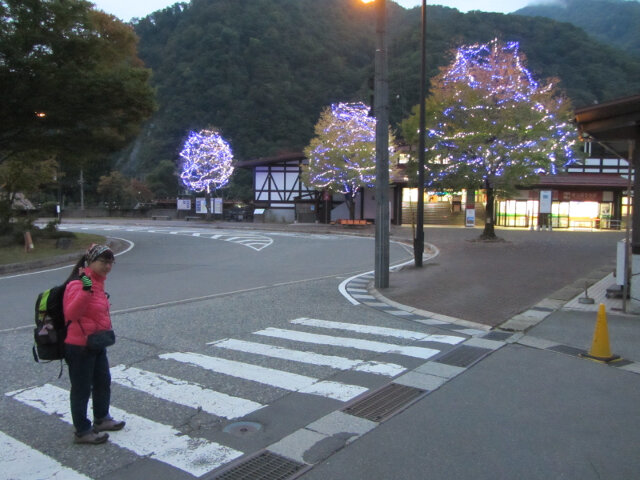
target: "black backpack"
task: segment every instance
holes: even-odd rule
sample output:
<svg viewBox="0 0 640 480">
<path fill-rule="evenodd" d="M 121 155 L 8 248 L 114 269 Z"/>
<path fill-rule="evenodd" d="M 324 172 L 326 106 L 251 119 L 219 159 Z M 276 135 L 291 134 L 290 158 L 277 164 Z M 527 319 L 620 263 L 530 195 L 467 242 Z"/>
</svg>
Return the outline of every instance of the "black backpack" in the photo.
<svg viewBox="0 0 640 480">
<path fill-rule="evenodd" d="M 68 324 L 64 318 L 63 303 L 64 293 L 69 280 L 63 284 L 46 290 L 38 295 L 35 305 L 35 315 L 34 344 L 32 349 L 33 357 L 36 362 L 60 360 L 64 359 L 64 341 L 66 337 Z M 61 370 L 60 375 L 62 372 L 62 361 L 61 364 Z"/>
</svg>

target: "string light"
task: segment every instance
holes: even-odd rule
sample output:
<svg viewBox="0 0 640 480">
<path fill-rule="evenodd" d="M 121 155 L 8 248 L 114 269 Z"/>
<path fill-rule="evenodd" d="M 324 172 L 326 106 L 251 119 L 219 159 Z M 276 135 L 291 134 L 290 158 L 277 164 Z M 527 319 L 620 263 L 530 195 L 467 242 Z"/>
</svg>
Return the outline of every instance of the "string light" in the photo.
<svg viewBox="0 0 640 480">
<path fill-rule="evenodd" d="M 233 155 L 229 145 L 218 132 L 204 129 L 198 132 L 191 131 L 179 155 L 183 160 L 182 172 L 180 176 L 183 183 L 188 189 L 201 192 L 219 189 L 227 184 L 234 169 L 232 165 Z"/>
<path fill-rule="evenodd" d="M 317 128 L 318 137 L 312 142 L 309 152 L 309 174 L 310 184 L 317 188 L 333 189 L 348 195 L 355 196 L 360 186 L 374 187 L 375 183 L 375 136 L 376 120 L 369 115 L 369 107 L 359 101 L 358 103 L 341 103 L 333 104 L 322 115 Z"/>
<path fill-rule="evenodd" d="M 508 174 L 507 169 L 518 167 L 517 176 L 525 177 L 530 173 L 556 173 L 560 162 L 565 166 L 575 161 L 574 145 L 576 140 L 575 126 L 557 117 L 564 107 L 562 97 L 552 97 L 554 86 L 551 82 L 545 85 L 539 84 L 524 66 L 524 56 L 520 53 L 518 42 L 500 43 L 495 39 L 489 43 L 460 47 L 451 66 L 440 75 L 441 89 L 449 100 L 448 106 L 434 116 L 426 135 L 435 162 L 444 166 L 435 177 L 442 178 L 453 173 L 465 172 L 493 178 Z"/>
</svg>

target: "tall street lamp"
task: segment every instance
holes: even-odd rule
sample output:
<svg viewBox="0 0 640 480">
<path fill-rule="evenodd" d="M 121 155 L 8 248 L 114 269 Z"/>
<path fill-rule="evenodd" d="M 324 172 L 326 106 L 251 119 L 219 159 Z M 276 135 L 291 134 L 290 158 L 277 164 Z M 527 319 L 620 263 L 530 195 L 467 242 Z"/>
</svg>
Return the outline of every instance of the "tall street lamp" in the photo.
<svg viewBox="0 0 640 480">
<path fill-rule="evenodd" d="M 376 209 L 375 232 L 375 259 L 374 282 L 376 288 L 389 288 L 389 239 L 390 235 L 389 192 L 389 156 L 388 152 L 389 120 L 387 49 L 386 32 L 386 0 L 363 0 L 364 3 L 376 2 L 377 16 L 374 91 L 374 112 L 376 120 Z"/>
<path fill-rule="evenodd" d="M 421 44 L 421 65 L 420 88 L 419 130 L 418 163 L 418 191 L 417 214 L 417 222 L 416 235 L 414 239 L 414 262 L 416 267 L 422 267 L 423 263 L 424 243 L 424 178 L 425 156 L 425 104 L 426 82 L 426 22 L 427 18 L 426 7 L 426 0 L 422 0 L 422 21 Z"/>
</svg>

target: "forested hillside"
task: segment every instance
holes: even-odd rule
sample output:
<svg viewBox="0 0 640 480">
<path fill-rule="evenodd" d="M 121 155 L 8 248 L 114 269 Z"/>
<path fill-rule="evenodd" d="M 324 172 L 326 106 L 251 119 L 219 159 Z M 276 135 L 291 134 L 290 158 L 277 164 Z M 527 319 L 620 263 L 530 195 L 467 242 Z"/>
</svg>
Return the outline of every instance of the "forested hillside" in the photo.
<svg viewBox="0 0 640 480">
<path fill-rule="evenodd" d="M 559 0 L 553 3 L 529 6 L 515 12 L 516 14 L 532 16 L 540 16 L 563 22 L 567 22 L 579 27 L 595 38 L 625 51 L 640 59 L 640 3 L 636 0 Z"/>
<path fill-rule="evenodd" d="M 375 11 L 358 0 L 192 0 L 191 4 L 177 4 L 138 21 L 134 26 L 140 38 L 139 55 L 153 70 L 159 109 L 135 144 L 120 156 L 119 167 L 129 173 L 145 174 L 162 160 L 175 160 L 188 130 L 212 126 L 219 128 L 239 160 L 270 155 L 283 151 L 303 150 L 313 134 L 313 127 L 323 107 L 337 101 L 369 100 L 369 79 L 372 75 L 375 43 Z M 432 76 L 450 60 L 451 50 L 463 43 L 485 42 L 497 37 L 507 41 L 518 40 L 528 59 L 530 68 L 538 78 L 557 77 L 576 107 L 640 91 L 640 62 L 614 48 L 600 44 L 576 27 L 542 18 L 474 12 L 463 14 L 453 8 L 428 7 L 428 75 Z M 407 116 L 418 101 L 420 60 L 420 8 L 406 10 L 389 1 L 389 53 L 391 120 L 394 126 Z"/>
</svg>

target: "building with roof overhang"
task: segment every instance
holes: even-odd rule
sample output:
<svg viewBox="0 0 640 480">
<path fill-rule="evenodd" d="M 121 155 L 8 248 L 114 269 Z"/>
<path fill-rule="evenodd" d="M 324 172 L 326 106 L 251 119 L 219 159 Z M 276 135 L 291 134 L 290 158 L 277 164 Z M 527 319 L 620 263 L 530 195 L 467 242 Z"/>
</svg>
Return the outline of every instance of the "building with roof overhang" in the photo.
<svg viewBox="0 0 640 480">
<path fill-rule="evenodd" d="M 621 158 L 626 158 L 631 167 L 630 178 L 633 178 L 633 191 L 640 192 L 640 177 L 637 173 L 640 162 L 640 95 L 636 95 L 575 110 L 575 121 L 583 137 L 595 141 Z M 627 247 L 624 251 L 624 267 L 621 273 L 624 277 L 623 284 L 623 311 L 627 309 L 626 301 L 628 296 L 630 303 L 629 311 L 633 313 L 640 313 L 640 211 L 635 196 L 631 205 L 632 212 L 631 229 L 627 231 Z"/>
</svg>

